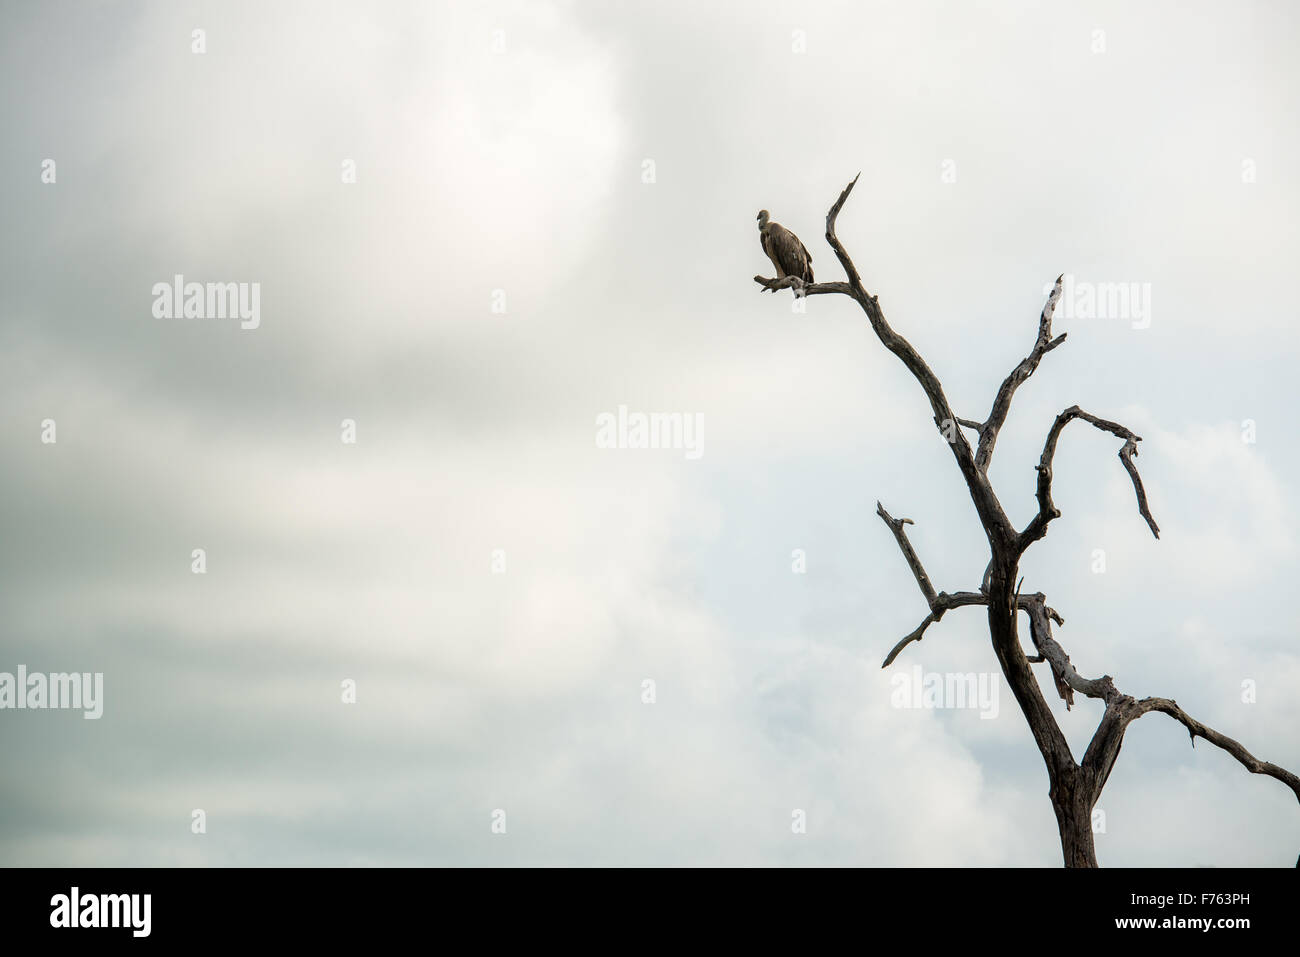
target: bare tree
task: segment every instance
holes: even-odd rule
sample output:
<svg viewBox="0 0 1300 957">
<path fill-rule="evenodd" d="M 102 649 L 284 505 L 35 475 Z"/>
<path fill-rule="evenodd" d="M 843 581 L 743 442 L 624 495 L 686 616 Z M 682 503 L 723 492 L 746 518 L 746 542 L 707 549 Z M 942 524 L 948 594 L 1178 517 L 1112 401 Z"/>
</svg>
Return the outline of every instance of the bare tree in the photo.
<svg viewBox="0 0 1300 957">
<path fill-rule="evenodd" d="M 993 648 L 1004 675 L 1024 715 L 1047 768 L 1050 798 L 1057 818 L 1064 863 L 1069 867 L 1097 867 L 1091 814 L 1117 758 L 1128 724 L 1148 712 L 1161 712 L 1184 724 L 1194 744 L 1198 736 L 1229 753 L 1251 772 L 1272 776 L 1287 785 L 1300 801 L 1300 778 L 1279 766 L 1258 760 L 1236 741 L 1194 720 L 1171 699 L 1154 697 L 1138 699 L 1120 692 L 1108 674 L 1091 680 L 1080 675 L 1052 633 L 1052 623 L 1065 624 L 1042 593 L 1023 595 L 1016 584 L 1020 561 L 1029 546 L 1046 535 L 1051 522 L 1061 514 L 1052 501 L 1053 456 L 1066 425 L 1079 419 L 1123 441 L 1118 455 L 1133 484 L 1139 512 L 1155 537 L 1159 536 L 1134 459 L 1140 437 L 1127 428 L 1073 406 L 1058 415 L 1049 430 L 1037 468 L 1037 513 L 1021 531 L 1014 528 L 989 481 L 988 470 L 1000 431 L 1007 418 L 1016 391 L 1035 371 L 1043 357 L 1065 341 L 1065 333 L 1052 337 L 1052 316 L 1063 282 L 1059 277 L 1040 316 L 1037 338 L 1028 356 L 1003 380 L 984 422 L 960 417 L 953 412 L 938 378 L 910 343 L 888 324 L 875 296 L 866 291 L 856 267 L 836 235 L 836 219 L 856 183 L 856 176 L 828 211 L 825 236 L 847 275 L 847 282 L 806 283 L 794 276 L 779 279 L 753 278 L 768 292 L 792 287 L 797 295 L 843 294 L 859 303 L 881 343 L 901 360 L 927 394 L 936 425 L 946 441 L 964 480 L 990 546 L 990 560 L 978 591 L 936 592 L 907 536 L 908 519 L 895 519 L 877 502 L 877 512 L 893 534 L 930 610 L 921 623 L 890 650 L 881 667 L 888 667 L 909 643 L 921 640 L 927 628 L 953 608 L 985 605 Z M 1030 666 L 1047 663 L 1059 694 L 1069 709 L 1075 692 L 1102 701 L 1105 710 L 1081 762 L 1077 763 Z M 1035 654 L 1026 655 L 1018 635 L 1019 612 L 1025 613 Z M 963 430 L 969 430 L 978 441 L 973 449 Z"/>
</svg>

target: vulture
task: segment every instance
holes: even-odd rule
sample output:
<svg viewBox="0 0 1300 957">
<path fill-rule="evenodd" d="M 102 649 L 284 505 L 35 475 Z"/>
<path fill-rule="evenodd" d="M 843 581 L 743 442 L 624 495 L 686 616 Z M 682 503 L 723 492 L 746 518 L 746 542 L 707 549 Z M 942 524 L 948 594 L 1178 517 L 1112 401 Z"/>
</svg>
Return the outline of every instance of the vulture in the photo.
<svg viewBox="0 0 1300 957">
<path fill-rule="evenodd" d="M 810 254 L 796 235 L 779 224 L 769 220 L 769 211 L 761 210 L 757 216 L 762 248 L 776 269 L 778 279 L 794 275 L 808 284 L 814 281 Z"/>
</svg>

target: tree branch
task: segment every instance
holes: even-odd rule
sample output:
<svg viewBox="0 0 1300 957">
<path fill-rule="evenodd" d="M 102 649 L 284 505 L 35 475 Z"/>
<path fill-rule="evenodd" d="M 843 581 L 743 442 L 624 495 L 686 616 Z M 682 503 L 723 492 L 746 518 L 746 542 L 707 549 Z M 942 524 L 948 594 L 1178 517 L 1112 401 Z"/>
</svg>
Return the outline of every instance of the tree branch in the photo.
<svg viewBox="0 0 1300 957">
<path fill-rule="evenodd" d="M 877 513 L 892 531 L 903 554 L 916 579 L 928 605 L 933 608 L 937 596 L 934 588 L 906 534 L 904 527 L 907 524 L 914 524 L 909 518 L 895 519 L 884 509 L 882 504 L 877 501 Z"/>
<path fill-rule="evenodd" d="M 951 594 L 944 592 L 939 592 L 931 604 L 931 611 L 916 629 L 897 643 L 888 654 L 882 664 L 882 669 L 889 667 L 905 647 L 912 642 L 921 640 L 927 628 L 932 624 L 939 621 L 947 611 L 959 607 L 988 604 L 988 597 L 975 592 L 959 592 Z"/>
<path fill-rule="evenodd" d="M 1000 430 L 1008 416 L 1013 396 L 1018 388 L 1032 375 L 1044 355 L 1059 346 L 1066 338 L 1065 332 L 1053 339 L 1051 325 L 1055 306 L 1061 295 L 1063 274 L 1057 280 L 1040 315 L 1038 336 L 1030 353 L 1004 380 L 995 398 L 989 417 L 982 427 L 976 457 L 976 464 L 981 472 L 987 472 Z"/>
<path fill-rule="evenodd" d="M 855 265 L 838 239 L 836 232 L 836 220 L 842 208 L 861 175 L 860 171 L 843 191 L 827 213 L 825 238 L 835 253 L 849 280 L 849 284 L 854 292 L 864 298 L 868 298 Z"/>
<path fill-rule="evenodd" d="M 1041 592 L 1031 595 L 1020 595 L 1015 598 L 1016 608 L 1029 613 L 1032 639 L 1039 655 L 1025 657 L 1030 664 L 1048 662 L 1052 668 L 1058 691 L 1069 707 L 1073 702 L 1072 690 L 1094 697 L 1105 697 L 1114 690 L 1109 675 L 1098 679 L 1084 679 L 1073 667 L 1068 656 L 1051 635 L 1049 620 L 1064 624 L 1060 615 L 1045 604 L 1045 597 Z M 887 656 L 881 667 L 888 667 L 908 644 L 921 640 L 927 628 L 940 620 L 947 611 L 959 607 L 989 605 L 989 595 L 977 592 L 939 593 L 930 604 L 931 611 L 916 629 L 897 643 Z"/>
<path fill-rule="evenodd" d="M 806 283 L 798 276 L 788 276 L 779 279 L 775 278 L 770 279 L 760 276 L 755 276 L 754 281 L 762 286 L 764 291 L 774 292 L 786 288 L 794 288 L 796 297 L 827 294 L 836 294 L 853 295 L 852 289 L 848 283 L 840 282 L 818 283 Z"/>
<path fill-rule="evenodd" d="M 1074 702 L 1073 692 L 1077 691 L 1085 696 L 1110 700 L 1116 693 L 1111 676 L 1105 675 L 1098 679 L 1088 679 L 1079 674 L 1072 664 L 1068 655 L 1051 634 L 1051 621 L 1063 626 L 1064 620 L 1056 611 L 1046 605 L 1045 595 L 1040 592 L 1029 596 L 1021 596 L 1018 607 L 1029 615 L 1031 638 L 1041 660 L 1046 660 L 1051 667 L 1057 691 L 1069 710 Z"/>
<path fill-rule="evenodd" d="M 1300 777 L 1277 765 L 1259 760 L 1236 741 L 1193 719 L 1171 699 L 1150 697 L 1139 700 L 1115 691 L 1108 702 L 1105 714 L 1085 754 L 1080 770 L 1087 776 L 1093 802 L 1099 797 L 1118 756 L 1126 730 L 1131 723 L 1145 714 L 1156 711 L 1169 715 L 1187 727 L 1194 747 L 1195 737 L 1201 737 L 1228 753 L 1250 772 L 1270 776 L 1282 782 L 1300 799 Z"/>
<path fill-rule="evenodd" d="M 916 629 L 897 643 L 884 660 L 882 668 L 888 667 L 908 644 L 921 639 L 929 625 L 941 620 L 944 614 L 953 608 L 974 605 L 985 605 L 989 602 L 987 596 L 976 592 L 936 593 L 928 575 L 909 540 L 905 530 L 906 524 L 915 524 L 909 519 L 892 517 L 878 500 L 877 513 L 893 533 L 907 563 L 913 574 L 929 608 L 930 612 Z"/>
<path fill-rule="evenodd" d="M 1292 790 L 1300 802 L 1300 777 L 1274 764 L 1258 760 L 1238 742 L 1212 729 L 1193 719 L 1171 699 L 1148 697 L 1136 702 L 1137 711 L 1134 718 L 1153 711 L 1157 711 L 1169 715 L 1187 728 L 1194 748 L 1195 737 L 1200 737 L 1227 752 L 1252 773 L 1263 774 L 1276 778 Z"/>
<path fill-rule="evenodd" d="M 1050 522 L 1061 514 L 1052 501 L 1052 464 L 1058 440 L 1065 426 L 1075 419 L 1083 419 L 1101 430 L 1109 432 L 1125 441 L 1118 454 L 1133 483 L 1140 513 L 1147 523 L 1155 537 L 1159 539 L 1159 529 L 1150 511 L 1142 481 L 1133 460 L 1137 452 L 1137 444 L 1142 438 L 1122 425 L 1093 416 L 1075 405 L 1058 415 L 1048 435 L 1038 467 L 1037 496 L 1040 511 L 1020 534 L 1018 550 L 1021 554 L 1033 543 L 1045 535 Z"/>
</svg>

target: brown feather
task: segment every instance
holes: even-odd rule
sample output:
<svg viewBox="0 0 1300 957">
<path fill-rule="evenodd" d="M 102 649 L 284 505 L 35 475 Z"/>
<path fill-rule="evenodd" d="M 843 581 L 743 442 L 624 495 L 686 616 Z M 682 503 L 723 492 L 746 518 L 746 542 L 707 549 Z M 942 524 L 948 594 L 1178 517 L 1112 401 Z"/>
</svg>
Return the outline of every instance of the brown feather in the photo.
<svg viewBox="0 0 1300 957">
<path fill-rule="evenodd" d="M 814 282 L 811 263 L 812 257 L 797 236 L 777 223 L 770 222 L 761 232 L 761 243 L 763 250 L 777 270 L 779 279 L 788 276 L 796 276 L 808 283 Z"/>
</svg>

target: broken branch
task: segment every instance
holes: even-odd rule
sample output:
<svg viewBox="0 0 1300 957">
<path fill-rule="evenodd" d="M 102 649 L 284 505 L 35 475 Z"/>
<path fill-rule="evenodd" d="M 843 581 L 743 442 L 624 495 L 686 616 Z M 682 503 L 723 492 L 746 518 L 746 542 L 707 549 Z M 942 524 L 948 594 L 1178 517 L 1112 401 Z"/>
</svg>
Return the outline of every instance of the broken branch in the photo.
<svg viewBox="0 0 1300 957">
<path fill-rule="evenodd" d="M 1048 435 L 1038 466 L 1037 495 L 1040 510 L 1019 536 L 1018 551 L 1022 554 L 1028 546 L 1045 535 L 1050 522 L 1061 514 L 1052 501 L 1052 464 L 1060 434 L 1068 423 L 1076 419 L 1087 421 L 1099 429 L 1111 433 L 1125 441 L 1118 454 L 1133 483 L 1140 513 L 1147 523 L 1155 537 L 1159 539 L 1159 529 L 1150 511 L 1143 484 L 1133 459 L 1137 452 L 1137 444 L 1142 438 L 1122 425 L 1093 416 L 1075 405 L 1058 415 Z"/>
</svg>

